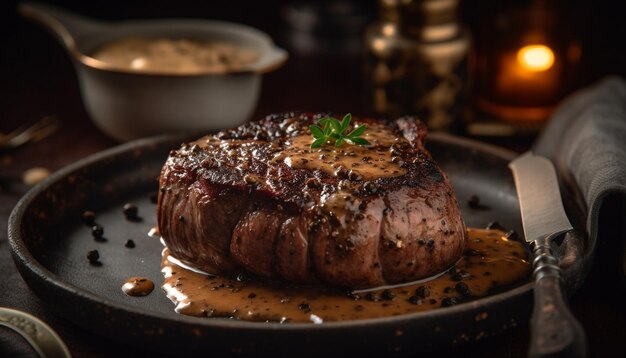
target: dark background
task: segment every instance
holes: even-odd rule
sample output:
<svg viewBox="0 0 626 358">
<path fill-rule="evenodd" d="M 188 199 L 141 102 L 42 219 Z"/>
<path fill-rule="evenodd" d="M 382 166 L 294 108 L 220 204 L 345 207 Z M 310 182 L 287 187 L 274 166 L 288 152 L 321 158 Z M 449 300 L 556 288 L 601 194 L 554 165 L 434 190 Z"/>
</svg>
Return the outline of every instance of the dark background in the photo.
<svg viewBox="0 0 626 358">
<path fill-rule="evenodd" d="M 6 132 L 20 125 L 31 123 L 47 114 L 57 114 L 63 123 L 60 130 L 42 142 L 22 148 L 0 162 L 0 180 L 10 184 L 0 186 L 0 265 L 4 281 L 11 282 L 10 289 L 0 293 L 0 305 L 28 310 L 51 324 L 67 341 L 76 356 L 115 356 L 123 354 L 143 354 L 130 348 L 103 341 L 48 313 L 37 298 L 33 296 L 12 266 L 6 241 L 6 222 L 11 209 L 27 189 L 20 181 L 21 173 L 29 167 L 44 166 L 54 170 L 83 157 L 116 144 L 97 130 L 89 120 L 81 102 L 77 82 L 71 62 L 61 45 L 45 30 L 20 18 L 15 11 L 16 1 L 3 1 L 0 5 L 1 46 L 0 67 L 0 132 Z M 337 34 L 314 37 L 311 43 L 302 40 L 311 38 L 292 30 L 281 17 L 281 7 L 291 2 L 282 0 L 258 1 L 231 0 L 205 1 L 77 1 L 65 0 L 48 2 L 88 16 L 106 20 L 116 20 L 128 18 L 194 17 L 232 21 L 250 25 L 270 34 L 279 45 L 290 52 L 290 59 L 285 67 L 264 77 L 262 93 L 255 116 L 296 109 L 317 111 L 328 110 L 343 113 L 368 114 L 369 109 L 365 100 L 362 70 L 363 61 L 357 45 L 362 41 L 359 35 L 342 39 L 351 46 L 337 46 Z M 600 243 L 599 259 L 586 285 L 571 299 L 572 309 L 589 333 L 591 351 L 594 356 L 617 356 L 626 346 L 626 319 L 624 286 L 618 284 L 616 232 L 603 232 L 604 237 L 611 239 Z M 608 74 L 626 75 L 626 22 L 620 1 L 602 0 L 558 1 L 563 16 L 570 19 L 574 33 L 582 41 L 583 53 L 577 87 L 584 86 Z M 527 327 L 520 327 L 494 339 L 444 354 L 475 356 L 526 356 Z M 470 30 L 475 30 L 481 22 L 489 21 L 499 9 L 512 3 L 501 0 L 462 0 L 462 18 Z M 26 348 L 13 346 L 18 339 L 0 330 L 0 357 L 24 353 Z M 375 17 L 376 5 L 372 0 L 360 3 L 365 16 Z M 526 149 L 531 141 L 521 143 L 498 142 L 517 150 Z M 624 218 L 607 216 L 606 222 L 622 222 Z M 490 40 L 478 37 L 477 42 Z"/>
<path fill-rule="evenodd" d="M 294 34 L 281 18 L 280 11 L 283 5 L 291 2 L 283 0 L 251 1 L 237 0 L 188 1 L 92 1 L 60 0 L 47 2 L 88 16 L 108 20 L 132 18 L 179 17 L 195 17 L 233 21 L 251 25 L 271 34 L 278 44 L 290 51 L 292 60 L 281 70 L 266 77 L 264 94 L 270 93 L 281 98 L 272 98 L 272 107 L 266 106 L 267 98 L 261 98 L 257 115 L 294 109 L 311 110 L 329 109 L 334 111 L 367 114 L 369 107 L 365 104 L 362 76 L 362 60 L 358 52 L 351 52 L 340 46 L 306 54 L 295 52 L 290 40 Z M 39 117 L 43 111 L 57 112 L 62 118 L 67 111 L 77 112 L 82 110 L 77 86 L 69 58 L 60 45 L 45 30 L 22 19 L 15 12 L 16 1 L 3 1 L 0 10 L 2 33 L 2 54 L 0 61 L 2 92 L 0 99 L 0 131 Z M 575 36 L 581 39 L 583 50 L 578 86 L 582 86 L 610 73 L 626 74 L 626 26 L 621 1 L 603 0 L 548 1 L 558 4 L 563 17 L 570 19 Z M 482 22 L 492 19 L 496 11 L 513 3 L 525 4 L 529 1 L 467 0 L 462 2 L 462 19 L 472 31 Z M 363 10 L 374 19 L 376 8 L 376 0 L 360 1 Z M 272 88 L 274 77 L 289 78 L 290 88 Z M 489 41 L 489 38 L 475 38 L 476 42 Z M 82 112 L 82 120 L 88 119 Z M 358 35 L 353 41 L 360 42 Z M 27 107 L 17 107 L 18 103 Z"/>
</svg>

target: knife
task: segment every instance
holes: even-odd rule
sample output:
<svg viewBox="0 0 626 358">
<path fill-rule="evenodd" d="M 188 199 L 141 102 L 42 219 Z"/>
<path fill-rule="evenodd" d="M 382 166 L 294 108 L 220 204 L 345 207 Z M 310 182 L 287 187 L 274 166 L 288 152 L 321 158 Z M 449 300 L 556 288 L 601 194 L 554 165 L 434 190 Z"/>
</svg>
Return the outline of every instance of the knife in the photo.
<svg viewBox="0 0 626 358">
<path fill-rule="evenodd" d="M 528 357 L 581 357 L 586 356 L 586 340 L 584 331 L 579 323 L 569 310 L 562 289 L 561 271 L 557 259 L 553 256 L 550 244 L 553 239 L 573 229 L 564 211 L 555 170 L 551 162 L 545 158 L 528 152 L 508 164 L 513 173 L 518 195 L 525 239 L 530 243 L 533 251 L 534 307 L 530 323 L 531 337 Z"/>
</svg>

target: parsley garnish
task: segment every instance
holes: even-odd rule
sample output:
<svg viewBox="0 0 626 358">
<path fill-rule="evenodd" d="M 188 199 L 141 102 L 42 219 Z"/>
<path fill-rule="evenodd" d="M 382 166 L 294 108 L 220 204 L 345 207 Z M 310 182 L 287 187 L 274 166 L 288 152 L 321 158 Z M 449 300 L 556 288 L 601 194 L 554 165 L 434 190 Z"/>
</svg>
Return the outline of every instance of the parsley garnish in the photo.
<svg viewBox="0 0 626 358">
<path fill-rule="evenodd" d="M 319 125 L 313 125 L 309 126 L 310 131 L 315 139 L 310 146 L 312 148 L 318 148 L 325 144 L 331 144 L 334 140 L 334 146 L 339 147 L 345 142 L 350 144 L 367 145 L 371 145 L 368 141 L 360 137 L 365 131 L 367 127 L 364 123 L 345 135 L 344 133 L 349 129 L 352 117 L 351 113 L 347 113 L 341 121 L 332 117 L 327 117 L 321 118 L 318 122 Z"/>
</svg>

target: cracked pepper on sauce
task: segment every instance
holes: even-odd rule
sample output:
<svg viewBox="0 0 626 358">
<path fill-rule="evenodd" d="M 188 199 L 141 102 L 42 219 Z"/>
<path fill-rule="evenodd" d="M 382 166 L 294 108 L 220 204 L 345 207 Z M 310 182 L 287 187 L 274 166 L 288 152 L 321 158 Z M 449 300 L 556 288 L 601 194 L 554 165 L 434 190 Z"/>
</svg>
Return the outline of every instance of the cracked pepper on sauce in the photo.
<svg viewBox="0 0 626 358">
<path fill-rule="evenodd" d="M 401 167 L 394 146 L 398 142 L 405 140 L 394 135 L 387 126 L 377 124 L 369 124 L 363 138 L 370 142 L 372 146 L 346 145 L 337 148 L 333 147 L 327 147 L 314 149 L 310 148 L 311 142 L 311 135 L 300 135 L 289 139 L 284 150 L 275 156 L 273 160 L 278 162 L 282 161 L 290 167 L 314 170 L 318 169 L 334 175 L 343 170 L 349 171 L 350 180 L 370 180 L 382 177 L 400 176 L 406 173 L 406 169 Z M 358 127 L 358 123 L 353 126 Z"/>
<path fill-rule="evenodd" d="M 159 38 L 154 39 L 129 37 L 107 43 L 92 54 L 95 59 L 105 62 L 122 69 L 140 72 L 156 72 L 164 74 L 188 74 L 205 73 L 218 74 L 241 70 L 258 59 L 259 55 L 255 51 L 224 42 L 195 40 L 183 38 L 179 39 Z"/>
<path fill-rule="evenodd" d="M 453 305 L 482 297 L 503 287 L 521 282 L 528 278 L 531 270 L 525 245 L 508 237 L 504 231 L 496 229 L 467 229 L 467 244 L 462 258 L 450 269 L 439 276 L 413 283 L 349 292 L 340 289 L 321 286 L 296 286 L 250 278 L 233 279 L 200 273 L 176 264 L 165 248 L 163 254 L 162 269 L 165 279 L 161 287 L 176 306 L 176 312 L 187 315 L 213 317 L 229 317 L 242 320 L 288 322 L 309 322 L 316 323 L 384 317 L 424 311 Z"/>
</svg>

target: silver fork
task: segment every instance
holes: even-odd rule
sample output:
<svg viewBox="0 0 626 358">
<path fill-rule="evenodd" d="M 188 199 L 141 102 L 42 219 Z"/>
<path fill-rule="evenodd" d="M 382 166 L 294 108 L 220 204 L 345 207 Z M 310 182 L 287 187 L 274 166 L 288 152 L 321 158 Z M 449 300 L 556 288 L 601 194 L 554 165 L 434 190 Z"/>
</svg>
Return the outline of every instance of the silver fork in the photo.
<svg viewBox="0 0 626 358">
<path fill-rule="evenodd" d="M 6 134 L 0 133 L 0 151 L 12 150 L 29 142 L 35 142 L 40 140 L 55 132 L 58 128 L 60 123 L 57 116 L 46 116 L 41 119 L 30 126 L 22 126 Z"/>
</svg>

